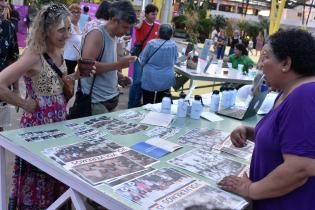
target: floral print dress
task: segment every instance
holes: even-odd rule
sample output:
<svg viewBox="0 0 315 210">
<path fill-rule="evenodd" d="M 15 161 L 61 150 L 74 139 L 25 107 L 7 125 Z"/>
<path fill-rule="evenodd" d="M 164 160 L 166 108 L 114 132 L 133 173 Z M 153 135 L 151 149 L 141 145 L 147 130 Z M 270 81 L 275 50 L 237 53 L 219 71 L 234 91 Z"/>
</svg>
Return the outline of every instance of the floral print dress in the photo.
<svg viewBox="0 0 315 210">
<path fill-rule="evenodd" d="M 13 184 L 8 207 L 9 210 L 40 210 L 47 209 L 61 194 L 67 190 L 67 186 L 63 184 L 49 175 L 19 157 L 16 157 L 13 172 Z M 33 77 L 24 77 L 26 88 L 26 95 L 38 101 L 39 106 L 36 112 L 32 113 L 28 113 L 24 112 L 21 119 L 21 127 L 27 127 L 41 125 L 65 120 L 66 116 L 66 101 L 62 91 L 62 81 L 46 61 L 43 57 L 41 57 L 43 68 L 40 74 Z M 62 72 L 66 72 L 67 69 L 64 61 L 61 67 L 59 67 Z"/>
</svg>

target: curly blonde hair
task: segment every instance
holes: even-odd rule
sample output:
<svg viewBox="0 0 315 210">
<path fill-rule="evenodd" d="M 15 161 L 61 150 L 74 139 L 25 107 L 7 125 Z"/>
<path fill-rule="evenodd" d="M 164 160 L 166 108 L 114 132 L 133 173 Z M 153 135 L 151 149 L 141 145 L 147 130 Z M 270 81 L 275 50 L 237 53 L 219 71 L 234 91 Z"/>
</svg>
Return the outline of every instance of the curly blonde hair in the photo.
<svg viewBox="0 0 315 210">
<path fill-rule="evenodd" d="M 70 12 L 64 5 L 60 4 L 50 4 L 52 5 L 47 5 L 42 8 L 37 14 L 33 22 L 31 27 L 30 32 L 27 38 L 27 46 L 32 52 L 41 54 L 47 51 L 47 39 L 49 35 L 50 30 L 56 27 L 64 20 L 72 14 Z"/>
</svg>

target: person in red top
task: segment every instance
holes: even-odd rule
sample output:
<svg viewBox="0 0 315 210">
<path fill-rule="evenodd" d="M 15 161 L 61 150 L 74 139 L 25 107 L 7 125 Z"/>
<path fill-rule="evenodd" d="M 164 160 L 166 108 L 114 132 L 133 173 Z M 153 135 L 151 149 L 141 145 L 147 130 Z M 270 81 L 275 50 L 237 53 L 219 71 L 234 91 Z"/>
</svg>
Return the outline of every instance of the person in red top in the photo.
<svg viewBox="0 0 315 210">
<path fill-rule="evenodd" d="M 135 26 L 136 32 L 136 37 L 135 44 L 142 44 L 142 50 L 144 49 L 146 45 L 150 40 L 158 38 L 158 33 L 160 24 L 156 22 L 155 22 L 157 15 L 158 11 L 158 7 L 153 4 L 148 4 L 145 8 L 145 12 L 143 16 L 141 13 L 140 22 Z M 142 69 L 141 65 L 138 60 L 134 63 L 133 85 L 130 88 L 129 95 L 128 108 L 133 108 L 141 106 L 142 91 L 141 87 Z"/>
</svg>

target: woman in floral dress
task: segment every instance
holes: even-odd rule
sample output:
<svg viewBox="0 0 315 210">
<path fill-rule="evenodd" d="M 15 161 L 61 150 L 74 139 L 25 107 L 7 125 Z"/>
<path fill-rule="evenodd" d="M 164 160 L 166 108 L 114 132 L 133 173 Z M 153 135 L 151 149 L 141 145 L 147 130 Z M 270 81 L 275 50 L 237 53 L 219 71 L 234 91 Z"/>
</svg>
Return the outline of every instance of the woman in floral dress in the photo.
<svg viewBox="0 0 315 210">
<path fill-rule="evenodd" d="M 21 119 L 21 127 L 27 127 L 34 126 L 66 120 L 66 100 L 63 93 L 63 82 L 54 71 L 44 58 L 42 54 L 47 53 L 63 73 L 67 72 L 66 65 L 62 56 L 62 50 L 66 41 L 69 37 L 70 21 L 70 13 L 67 8 L 62 5 L 53 4 L 42 9 L 37 15 L 33 23 L 30 34 L 27 41 L 27 47 L 20 59 L 3 70 L 0 74 L 0 99 L 10 104 L 23 108 L 24 112 Z M 13 174 L 13 184 L 12 191 L 9 202 L 9 210 L 38 210 L 47 209 L 68 187 L 42 171 L 19 157 L 16 157 Z M 24 99 L 5 88 L 23 76 L 26 86 L 26 98 Z M 77 73 L 67 76 L 70 79 L 74 79 Z"/>
</svg>

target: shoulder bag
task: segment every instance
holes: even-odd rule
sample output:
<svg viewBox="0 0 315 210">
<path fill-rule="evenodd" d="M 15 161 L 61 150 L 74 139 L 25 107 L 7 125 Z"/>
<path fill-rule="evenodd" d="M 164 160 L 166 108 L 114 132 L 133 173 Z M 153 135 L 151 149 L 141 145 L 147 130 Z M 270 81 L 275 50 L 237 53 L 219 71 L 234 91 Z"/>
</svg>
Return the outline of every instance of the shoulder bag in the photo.
<svg viewBox="0 0 315 210">
<path fill-rule="evenodd" d="M 135 45 L 131 48 L 130 53 L 131 55 L 136 56 L 138 57 L 140 54 L 142 50 L 142 47 L 145 42 L 148 38 L 152 31 L 154 27 L 154 22 L 153 24 L 150 29 L 150 30 L 146 36 L 143 41 L 138 44 L 133 44 Z"/>
<path fill-rule="evenodd" d="M 142 68 L 146 65 L 157 51 L 165 44 L 167 40 L 166 40 L 152 53 L 142 66 Z"/>
<path fill-rule="evenodd" d="M 91 108 L 92 102 L 92 97 L 93 89 L 96 77 L 98 76 L 94 75 L 93 78 L 90 90 L 88 94 L 83 93 L 80 78 L 78 81 L 78 87 L 77 91 L 75 95 L 75 100 L 73 106 L 69 108 L 69 113 L 67 117 L 67 119 L 74 119 L 91 116 L 92 114 L 92 106 Z M 105 48 L 103 44 L 101 52 L 97 59 L 97 61 L 101 61 Z M 101 29 L 102 35 L 104 38 L 104 33 Z M 82 45 L 83 47 L 84 45 L 84 39 Z"/>
</svg>

